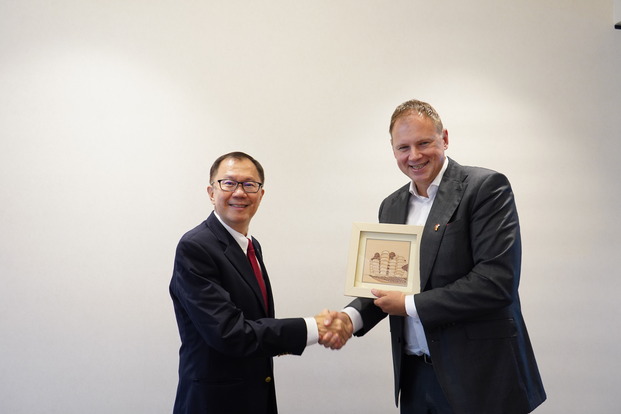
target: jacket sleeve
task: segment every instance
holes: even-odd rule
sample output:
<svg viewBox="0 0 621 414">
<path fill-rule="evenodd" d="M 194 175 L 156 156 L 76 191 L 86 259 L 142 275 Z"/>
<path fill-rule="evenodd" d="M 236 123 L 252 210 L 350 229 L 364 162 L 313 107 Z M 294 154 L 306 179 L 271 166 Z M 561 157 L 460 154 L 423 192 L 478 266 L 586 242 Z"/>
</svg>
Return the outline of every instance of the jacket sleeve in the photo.
<svg viewBox="0 0 621 414">
<path fill-rule="evenodd" d="M 173 276 L 170 288 L 182 337 L 186 336 L 199 335 L 210 346 L 227 355 L 240 357 L 271 356 L 286 353 L 301 355 L 306 345 L 306 325 L 303 318 L 276 319 L 272 318 L 252 318 L 253 311 L 250 307 L 254 302 L 239 278 L 230 276 L 236 272 L 233 266 L 225 267 L 226 263 L 221 252 L 214 252 L 199 241 L 192 239 L 182 239 L 177 248 Z"/>
<path fill-rule="evenodd" d="M 375 305 L 374 306 L 373 299 L 367 298 L 356 298 L 346 306 L 356 309 L 360 314 L 363 321 L 363 327 L 354 333 L 354 336 L 362 336 L 368 332 L 384 318 L 388 315 Z"/>
</svg>

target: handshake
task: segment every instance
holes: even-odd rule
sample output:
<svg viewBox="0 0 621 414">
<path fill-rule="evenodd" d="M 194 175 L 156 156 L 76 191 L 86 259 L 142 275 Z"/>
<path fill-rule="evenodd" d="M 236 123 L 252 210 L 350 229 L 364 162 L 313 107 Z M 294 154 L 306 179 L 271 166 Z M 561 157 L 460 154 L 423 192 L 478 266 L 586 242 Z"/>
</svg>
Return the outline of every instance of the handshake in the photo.
<svg viewBox="0 0 621 414">
<path fill-rule="evenodd" d="M 325 347 L 335 350 L 341 349 L 353 334 L 353 325 L 349 316 L 345 312 L 330 311 L 326 309 L 319 314 L 315 316 L 315 318 L 319 332 L 319 343 Z"/>
<path fill-rule="evenodd" d="M 348 314 L 343 312 L 331 311 L 325 309 L 319 314 L 315 316 L 319 332 L 319 343 L 327 348 L 334 349 L 341 349 L 353 334 L 353 324 Z M 405 294 L 397 291 L 386 291 L 372 288 L 371 293 L 375 296 L 374 305 L 378 307 L 385 313 L 389 315 L 402 316 L 407 316 L 405 301 Z"/>
</svg>

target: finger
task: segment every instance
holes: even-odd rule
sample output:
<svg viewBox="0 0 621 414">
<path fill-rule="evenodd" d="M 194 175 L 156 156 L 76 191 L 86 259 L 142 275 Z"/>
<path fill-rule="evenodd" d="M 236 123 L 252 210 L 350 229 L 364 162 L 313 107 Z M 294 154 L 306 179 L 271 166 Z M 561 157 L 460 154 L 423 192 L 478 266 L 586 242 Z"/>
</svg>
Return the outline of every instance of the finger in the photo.
<svg viewBox="0 0 621 414">
<path fill-rule="evenodd" d="M 333 347 L 332 349 L 340 349 L 344 347 L 348 340 L 348 338 L 339 338 L 339 340 L 337 346 Z"/>
<path fill-rule="evenodd" d="M 330 344 L 330 348 L 334 350 L 335 349 L 340 349 L 342 346 L 342 342 L 341 338 L 337 335 L 334 335 L 333 339 Z"/>
<path fill-rule="evenodd" d="M 351 336 L 351 332 L 346 328 L 348 327 L 343 326 L 339 332 L 339 336 L 340 342 L 341 342 L 343 346 Z"/>
<path fill-rule="evenodd" d="M 323 345 L 324 344 L 330 344 L 331 341 L 334 341 L 335 334 L 333 332 L 329 331 L 323 335 L 321 339 Z"/>
<path fill-rule="evenodd" d="M 339 344 L 340 340 L 338 336 L 338 335 L 335 334 L 330 337 L 329 341 L 326 342 L 325 346 L 330 348 L 333 349 Z"/>
</svg>

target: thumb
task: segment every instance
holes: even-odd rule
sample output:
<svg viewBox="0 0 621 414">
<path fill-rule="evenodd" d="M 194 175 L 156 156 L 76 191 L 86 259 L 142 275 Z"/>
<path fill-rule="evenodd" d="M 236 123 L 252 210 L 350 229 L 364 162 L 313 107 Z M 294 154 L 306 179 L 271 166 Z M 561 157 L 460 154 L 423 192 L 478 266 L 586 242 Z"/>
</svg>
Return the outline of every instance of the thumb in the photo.
<svg viewBox="0 0 621 414">
<path fill-rule="evenodd" d="M 386 295 L 386 292 L 382 290 L 376 289 L 372 289 L 371 292 L 373 295 L 379 298 L 380 298 Z"/>
<path fill-rule="evenodd" d="M 332 319 L 330 311 L 328 309 L 324 309 L 322 313 L 325 315 L 324 320 L 323 322 L 325 326 L 329 326 L 332 322 Z"/>
</svg>

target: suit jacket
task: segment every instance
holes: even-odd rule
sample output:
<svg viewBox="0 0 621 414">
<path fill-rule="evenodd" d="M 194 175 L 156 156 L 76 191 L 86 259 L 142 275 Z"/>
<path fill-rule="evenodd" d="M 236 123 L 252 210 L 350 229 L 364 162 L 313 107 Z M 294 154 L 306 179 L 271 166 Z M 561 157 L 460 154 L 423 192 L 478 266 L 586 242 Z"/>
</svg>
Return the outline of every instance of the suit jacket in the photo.
<svg viewBox="0 0 621 414">
<path fill-rule="evenodd" d="M 420 246 L 420 265 L 421 293 L 414 295 L 415 304 L 426 334 L 435 372 L 448 400 L 456 414 L 523 414 L 531 411 L 546 399 L 545 393 L 521 311 L 518 290 L 521 262 L 521 247 L 519 221 L 511 187 L 505 176 L 487 169 L 462 166 L 450 159 L 424 228 Z M 410 193 L 407 184 L 386 198 L 379 208 L 379 222 L 404 224 L 407 219 Z M 396 402 L 399 395 L 404 338 L 403 329 L 405 318 L 390 316 Z M 368 299 L 356 299 L 350 305 L 360 311 L 365 326 L 355 335 L 363 335 L 386 315 Z"/>
<path fill-rule="evenodd" d="M 262 259 L 261 248 L 257 240 L 253 242 L 268 290 L 269 310 L 266 314 L 260 289 L 248 259 L 235 240 L 212 213 L 205 221 L 182 237 L 177 248 L 170 290 L 181 339 L 178 389 L 174 407 L 174 414 L 246 414 L 273 414 L 277 412 L 274 386 L 272 356 L 287 353 L 301 355 L 306 345 L 306 324 L 302 318 L 274 319 L 274 307 L 269 279 Z"/>
</svg>

